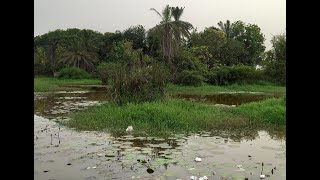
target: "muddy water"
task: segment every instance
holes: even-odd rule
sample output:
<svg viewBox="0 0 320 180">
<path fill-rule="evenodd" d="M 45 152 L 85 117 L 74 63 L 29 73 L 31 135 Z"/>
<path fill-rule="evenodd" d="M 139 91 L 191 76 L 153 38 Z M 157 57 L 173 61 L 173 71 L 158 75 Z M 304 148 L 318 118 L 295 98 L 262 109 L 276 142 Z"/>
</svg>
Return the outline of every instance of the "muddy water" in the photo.
<svg viewBox="0 0 320 180">
<path fill-rule="evenodd" d="M 190 179 L 190 176 L 206 176 L 210 179 L 259 179 L 262 168 L 262 161 L 264 165 L 262 174 L 267 175 L 266 179 L 286 179 L 286 144 L 285 138 L 276 139 L 272 137 L 265 131 L 256 131 L 241 133 L 250 135 L 246 136 L 224 133 L 212 133 L 206 132 L 190 134 L 174 134 L 170 137 L 165 139 L 154 137 L 135 137 L 130 134 L 118 137 L 114 137 L 107 133 L 101 132 L 78 132 L 72 129 L 62 126 L 54 121 L 60 118 L 64 118 L 69 112 L 76 111 L 108 101 L 108 97 L 102 92 L 64 92 L 37 94 L 35 100 L 34 133 L 34 179 L 119 179 Z M 196 157 L 201 158 L 201 162 L 195 162 Z"/>
<path fill-rule="evenodd" d="M 39 93 L 35 94 L 34 99 L 34 114 L 49 118 L 58 117 L 62 116 L 71 112 L 83 109 L 90 106 L 98 105 L 104 102 L 108 102 L 111 97 L 106 92 L 100 91 L 74 91 L 70 92 L 64 91 L 59 92 Z"/>
</svg>

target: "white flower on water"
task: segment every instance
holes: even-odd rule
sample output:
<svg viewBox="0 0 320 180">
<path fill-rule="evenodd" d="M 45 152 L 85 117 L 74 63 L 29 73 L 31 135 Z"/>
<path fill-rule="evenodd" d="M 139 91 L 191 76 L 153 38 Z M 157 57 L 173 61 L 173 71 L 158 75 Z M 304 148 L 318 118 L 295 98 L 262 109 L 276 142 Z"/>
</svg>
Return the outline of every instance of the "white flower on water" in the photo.
<svg viewBox="0 0 320 180">
<path fill-rule="evenodd" d="M 201 158 L 197 157 L 195 159 L 196 162 L 201 162 L 203 160 Z"/>
<path fill-rule="evenodd" d="M 128 132 L 133 131 L 133 127 L 132 126 L 128 126 L 126 130 L 126 132 Z"/>
<path fill-rule="evenodd" d="M 265 175 L 260 175 L 260 179 L 264 179 L 265 177 Z"/>
<path fill-rule="evenodd" d="M 202 176 L 204 177 L 200 177 L 199 180 L 208 180 L 207 176 Z"/>
<path fill-rule="evenodd" d="M 242 165 L 238 165 L 237 166 L 239 169 L 235 171 L 245 171 L 245 170 Z"/>
</svg>

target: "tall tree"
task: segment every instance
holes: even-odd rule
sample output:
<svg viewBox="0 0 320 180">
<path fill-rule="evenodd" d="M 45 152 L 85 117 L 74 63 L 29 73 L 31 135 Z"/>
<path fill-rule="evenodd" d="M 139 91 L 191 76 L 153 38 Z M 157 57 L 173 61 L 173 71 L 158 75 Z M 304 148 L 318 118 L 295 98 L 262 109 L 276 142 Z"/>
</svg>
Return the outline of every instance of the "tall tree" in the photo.
<svg viewBox="0 0 320 180">
<path fill-rule="evenodd" d="M 183 12 L 183 8 L 173 8 L 168 5 L 163 9 L 163 10 L 161 14 L 156 10 L 157 9 L 151 8 L 151 10 L 157 13 L 161 19 L 161 22 L 155 27 L 153 28 L 160 34 L 161 40 L 160 39 L 161 48 L 163 55 L 167 60 L 169 64 L 172 64 L 171 60 L 174 56 L 177 48 L 176 48 L 181 42 L 181 37 L 184 36 L 188 37 L 190 34 L 189 30 L 193 27 L 192 26 L 191 24 L 180 20 L 180 18 Z M 174 21 L 172 21 L 172 16 L 174 19 Z"/>
<path fill-rule="evenodd" d="M 231 38 L 230 34 L 231 36 L 231 25 L 229 20 L 227 20 L 226 23 L 223 23 L 221 20 L 218 24 L 218 25 L 222 31 L 226 33 L 226 35 L 227 39 Z"/>
<path fill-rule="evenodd" d="M 72 43 L 69 50 L 64 52 L 61 56 L 61 59 L 58 61 L 68 66 L 71 66 L 81 68 L 88 71 L 92 70 L 94 66 L 94 63 L 98 61 L 97 55 L 96 53 L 87 51 L 85 44 L 82 42 L 77 38 L 75 38 L 72 42 Z"/>
<path fill-rule="evenodd" d="M 271 41 L 272 45 L 272 49 L 270 51 L 266 52 L 266 57 L 264 62 L 265 68 L 265 72 L 269 80 L 273 81 L 280 84 L 286 84 L 286 36 L 285 34 L 282 34 L 274 36 L 273 37 Z"/>
<path fill-rule="evenodd" d="M 181 43 L 185 43 L 185 39 L 183 38 L 189 38 L 191 34 L 190 31 L 194 27 L 188 22 L 180 20 L 184 10 L 184 8 L 179 8 L 178 6 L 176 7 L 171 7 L 172 15 L 174 19 L 174 22 L 173 22 L 175 25 L 173 30 L 174 30 L 175 46 L 177 49 L 183 44 Z"/>
<path fill-rule="evenodd" d="M 243 43 L 245 48 L 248 53 L 249 60 L 246 62 L 251 62 L 248 64 L 257 64 L 260 62 L 262 53 L 264 52 L 265 48 L 264 42 L 265 40 L 263 33 L 261 31 L 260 27 L 255 24 L 245 24 L 245 23 L 241 21 L 237 21 L 231 25 L 231 37 L 236 40 L 242 43 Z"/>
<path fill-rule="evenodd" d="M 137 25 L 139 26 L 132 26 L 127 29 L 123 32 L 123 38 L 128 40 L 133 42 L 133 49 L 146 49 L 146 44 L 145 40 L 146 36 L 146 31 L 142 25 Z"/>
</svg>

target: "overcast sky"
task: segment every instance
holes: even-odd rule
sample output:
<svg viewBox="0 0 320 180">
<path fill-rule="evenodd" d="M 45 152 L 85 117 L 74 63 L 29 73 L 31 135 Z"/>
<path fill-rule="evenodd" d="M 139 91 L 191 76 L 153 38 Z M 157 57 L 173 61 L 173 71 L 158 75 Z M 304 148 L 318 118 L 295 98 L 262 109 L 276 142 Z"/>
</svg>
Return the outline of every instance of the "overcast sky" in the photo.
<svg viewBox="0 0 320 180">
<path fill-rule="evenodd" d="M 122 31 L 132 25 L 143 25 L 147 30 L 157 24 L 160 20 L 157 14 L 151 11 L 150 8 L 156 8 L 160 13 L 166 4 L 173 6 L 180 6 L 185 7 L 184 13 L 181 19 L 192 23 L 200 31 L 207 27 L 216 26 L 219 21 L 225 22 L 227 20 L 233 21 L 241 20 L 247 23 L 257 24 L 261 28 L 266 39 L 265 44 L 269 50 L 271 46 L 270 40 L 271 36 L 285 32 L 286 24 L 286 0 L 34 0 L 34 35 L 36 36 L 58 29 L 78 28 L 83 29 L 90 29 L 102 32 L 113 32 L 117 30 Z"/>
</svg>

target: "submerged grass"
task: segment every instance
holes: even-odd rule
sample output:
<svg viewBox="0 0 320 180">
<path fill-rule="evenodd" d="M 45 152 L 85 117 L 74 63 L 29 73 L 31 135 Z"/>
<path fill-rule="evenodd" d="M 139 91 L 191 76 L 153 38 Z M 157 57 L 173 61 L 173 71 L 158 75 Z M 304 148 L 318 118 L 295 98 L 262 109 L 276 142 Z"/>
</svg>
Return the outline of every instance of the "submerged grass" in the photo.
<svg viewBox="0 0 320 180">
<path fill-rule="evenodd" d="M 71 119 L 67 124 L 79 130 L 107 130 L 113 132 L 121 131 L 124 132 L 127 126 L 132 125 L 134 128 L 134 132 L 144 132 L 150 135 L 158 135 L 156 134 L 175 132 L 177 133 L 203 130 L 207 131 L 218 130 L 231 130 L 259 128 L 265 127 L 276 128 L 285 130 L 286 120 L 285 116 L 286 110 L 285 101 L 285 97 L 276 99 L 274 98 L 261 101 L 242 105 L 234 108 L 220 107 L 198 103 L 191 102 L 186 100 L 178 100 L 174 99 L 138 104 L 130 104 L 121 107 L 111 104 L 105 104 L 101 106 L 93 107 L 83 111 L 71 115 Z"/>
<path fill-rule="evenodd" d="M 235 84 L 226 86 L 222 86 L 206 85 L 196 87 L 192 86 L 182 86 L 170 84 L 167 88 L 167 92 L 173 94 L 177 93 L 184 94 L 213 94 L 219 92 L 237 92 L 241 91 L 250 92 L 255 92 L 276 93 L 286 93 L 286 88 L 285 86 L 281 86 L 269 84 L 251 84 L 241 85 Z"/>
<path fill-rule="evenodd" d="M 101 84 L 101 81 L 97 79 L 62 79 L 46 77 L 37 77 L 35 78 L 34 79 L 34 92 L 46 92 L 51 91 L 70 90 L 76 90 L 75 88 L 71 88 L 61 87 L 59 86 L 66 85 L 73 85 L 77 84 L 86 85 L 94 85 Z"/>
</svg>

